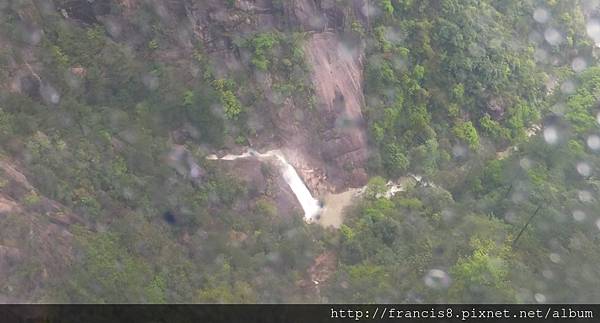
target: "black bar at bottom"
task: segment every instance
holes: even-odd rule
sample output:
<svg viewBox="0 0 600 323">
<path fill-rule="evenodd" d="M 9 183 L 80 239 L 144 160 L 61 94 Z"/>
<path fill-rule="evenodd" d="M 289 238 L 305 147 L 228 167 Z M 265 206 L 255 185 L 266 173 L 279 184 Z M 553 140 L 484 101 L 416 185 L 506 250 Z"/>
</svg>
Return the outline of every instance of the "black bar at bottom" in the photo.
<svg viewBox="0 0 600 323">
<path fill-rule="evenodd" d="M 48 323 L 59 322 L 63 323 L 124 322 L 128 323 L 145 322 L 192 322 L 197 323 L 212 322 L 219 323 L 252 322 L 269 323 L 296 322 L 300 323 L 323 322 L 478 322 L 600 322 L 600 305 L 570 304 L 517 305 L 507 304 L 464 304 L 460 305 L 436 304 L 420 304 L 416 305 L 402 304 L 361 305 L 353 304 L 313 305 L 48 305 L 7 305 L 0 305 L 0 322 L 17 323 Z"/>
</svg>

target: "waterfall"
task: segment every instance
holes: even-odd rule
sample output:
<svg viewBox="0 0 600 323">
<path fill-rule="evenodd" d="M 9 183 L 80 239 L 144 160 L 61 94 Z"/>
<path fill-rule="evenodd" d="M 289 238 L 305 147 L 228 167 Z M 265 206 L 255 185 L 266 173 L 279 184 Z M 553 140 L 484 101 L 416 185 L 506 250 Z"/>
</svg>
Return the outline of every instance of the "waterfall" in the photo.
<svg viewBox="0 0 600 323">
<path fill-rule="evenodd" d="M 310 223 L 315 222 L 322 209 L 318 200 L 314 198 L 293 166 L 288 162 L 283 154 L 280 150 L 272 150 L 262 154 L 252 149 L 248 149 L 247 151 L 239 155 L 235 155 L 229 154 L 219 159 L 216 155 L 211 155 L 206 158 L 210 160 L 222 160 L 231 161 L 242 158 L 248 158 L 253 157 L 261 159 L 273 158 L 279 162 L 279 167 L 285 181 L 293 192 L 304 211 L 304 220 Z"/>
<path fill-rule="evenodd" d="M 319 201 L 312 196 L 309 190 L 293 166 L 288 162 L 283 154 L 280 150 L 272 150 L 265 153 L 260 153 L 252 149 L 247 149 L 245 152 L 239 155 L 228 154 L 220 158 L 214 154 L 205 157 L 210 160 L 220 160 L 231 161 L 243 158 L 274 159 L 277 163 L 284 180 L 293 192 L 304 211 L 304 220 L 309 223 L 320 221 L 321 225 L 339 227 L 342 222 L 342 217 L 344 208 L 352 204 L 357 198 L 362 196 L 365 192 L 366 186 L 359 188 L 350 188 L 344 192 L 338 193 L 330 193 L 325 196 L 325 206 L 323 207 Z M 398 182 L 390 181 L 386 182 L 386 191 L 377 195 L 376 198 L 385 198 L 389 199 L 398 193 L 405 190 L 406 182 L 411 178 L 416 184 L 427 186 L 435 187 L 435 184 L 426 181 L 419 175 L 411 174 L 407 174 L 407 177 L 401 178 Z"/>
</svg>

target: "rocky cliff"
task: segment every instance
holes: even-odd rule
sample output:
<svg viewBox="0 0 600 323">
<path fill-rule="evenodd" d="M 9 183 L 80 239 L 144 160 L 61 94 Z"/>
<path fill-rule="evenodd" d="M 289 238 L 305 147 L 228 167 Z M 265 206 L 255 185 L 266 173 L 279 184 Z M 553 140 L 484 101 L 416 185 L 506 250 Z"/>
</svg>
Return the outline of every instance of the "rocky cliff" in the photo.
<svg viewBox="0 0 600 323">
<path fill-rule="evenodd" d="M 99 23 L 104 25 L 115 41 L 141 46 L 139 33 L 128 21 L 137 11 L 150 5 L 165 26 L 169 26 L 176 37 L 168 47 L 159 49 L 161 57 L 170 63 L 188 64 L 194 50 L 195 44 L 199 43 L 210 58 L 210 62 L 218 76 L 223 77 L 238 73 L 257 74 L 252 76 L 263 81 L 258 83 L 266 97 L 270 95 L 273 84 L 271 74 L 248 70 L 248 53 L 238 46 L 240 40 L 260 32 L 294 31 L 302 34 L 304 55 L 310 74 L 309 84 L 315 93 L 315 109 L 309 109 L 309 97 L 302 100 L 265 100 L 268 114 L 259 116 L 265 130 L 256 134 L 252 141 L 258 149 L 278 147 L 282 149 L 307 182 L 313 191 L 320 192 L 363 186 L 366 181 L 365 163 L 367 156 L 365 129 L 361 109 L 364 103 L 362 87 L 362 76 L 363 44 L 347 36 L 349 20 L 363 22 L 365 1 L 355 1 L 342 4 L 332 0 L 328 1 L 301 0 L 280 2 L 267 0 L 245 1 L 220 1 L 216 0 L 194 1 L 156 1 L 122 0 L 108 5 L 95 2 L 73 1 L 56 2 L 56 9 L 64 13 L 65 18 L 84 23 Z M 289 79 L 295 75 L 282 75 Z"/>
<path fill-rule="evenodd" d="M 231 35 L 287 29 L 297 30 L 305 33 L 304 52 L 306 61 L 310 70 L 310 82 L 316 96 L 316 109 L 310 111 L 307 106 L 308 98 L 303 102 L 284 101 L 270 107 L 272 123 L 276 129 L 276 143 L 257 140 L 259 145 L 278 146 L 286 153 L 313 191 L 342 190 L 349 187 L 359 187 L 366 183 L 365 163 L 367 158 L 366 135 L 361 108 L 364 104 L 362 84 L 363 80 L 363 44 L 347 37 L 344 29 L 350 16 L 359 20 L 363 19 L 364 1 L 355 1 L 350 5 L 327 1 L 300 0 L 283 2 L 277 7 L 273 1 L 236 1 L 229 9 L 221 1 L 186 2 L 186 15 L 195 33 L 208 47 L 213 46 L 213 60 L 223 67 L 222 74 L 235 73 L 235 67 L 243 65 L 242 59 L 228 44 L 232 43 Z M 268 94 L 270 83 L 264 82 L 264 89 Z M 221 31 L 213 26 L 223 26 Z"/>
</svg>

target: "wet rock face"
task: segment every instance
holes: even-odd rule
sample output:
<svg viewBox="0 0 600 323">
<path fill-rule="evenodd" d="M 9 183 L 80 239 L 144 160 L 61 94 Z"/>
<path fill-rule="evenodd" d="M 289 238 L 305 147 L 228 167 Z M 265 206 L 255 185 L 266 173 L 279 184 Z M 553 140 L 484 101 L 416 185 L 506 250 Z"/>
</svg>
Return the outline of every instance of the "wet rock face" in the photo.
<svg viewBox="0 0 600 323">
<path fill-rule="evenodd" d="M 367 157 L 367 142 L 365 126 L 361 108 L 364 104 L 362 84 L 362 50 L 358 47 L 352 48 L 346 43 L 342 42 L 339 36 L 334 33 L 326 32 L 312 35 L 311 39 L 307 42 L 305 52 L 312 71 L 312 82 L 316 91 L 318 113 L 324 117 L 325 123 L 325 131 L 321 134 L 323 142 L 320 148 L 320 156 L 326 163 L 327 173 L 332 184 L 336 187 L 344 186 L 357 187 L 365 184 L 366 174 L 364 167 Z"/>
<path fill-rule="evenodd" d="M 298 110 L 307 111 L 306 107 L 298 107 L 288 101 L 278 107 L 273 121 L 282 139 L 282 147 L 290 161 L 300 173 L 309 187 L 314 191 L 332 190 L 339 191 L 351 187 L 360 187 L 366 184 L 367 176 L 365 169 L 367 157 L 367 143 L 366 128 L 362 112 L 364 104 L 363 89 L 363 49 L 361 43 L 343 39 L 338 30 L 344 22 L 344 12 L 352 12 L 362 20 L 361 9 L 364 4 L 362 0 L 357 0 L 348 5 L 340 7 L 333 1 L 306 0 L 290 2 L 285 9 L 290 15 L 290 22 L 311 33 L 304 47 L 305 58 L 311 71 L 311 81 L 317 101 L 316 110 L 307 112 L 313 115 L 296 121 Z"/>
<path fill-rule="evenodd" d="M 305 107 L 298 107 L 288 101 L 279 106 L 273 121 L 282 140 L 282 148 L 289 160 L 299 172 L 311 190 L 320 194 L 329 191 L 342 191 L 350 187 L 361 187 L 366 184 L 367 178 L 365 167 L 368 155 L 366 128 L 362 112 L 364 101 L 362 84 L 363 76 L 362 47 L 358 44 L 352 44 L 344 40 L 335 32 L 312 33 L 305 45 L 304 50 L 306 59 L 311 72 L 311 83 L 315 91 L 317 109 L 309 110 Z M 295 117 L 299 110 L 305 111 L 309 116 L 297 121 Z"/>
</svg>

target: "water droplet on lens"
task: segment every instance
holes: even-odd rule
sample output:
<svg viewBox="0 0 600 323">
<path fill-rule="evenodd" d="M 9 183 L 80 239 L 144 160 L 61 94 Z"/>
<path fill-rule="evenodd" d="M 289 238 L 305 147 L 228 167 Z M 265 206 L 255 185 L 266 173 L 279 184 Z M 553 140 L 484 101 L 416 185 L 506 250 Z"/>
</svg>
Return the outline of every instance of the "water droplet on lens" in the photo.
<svg viewBox="0 0 600 323">
<path fill-rule="evenodd" d="M 582 211 L 580 210 L 576 210 L 572 212 L 572 215 L 575 220 L 581 222 L 579 221 L 583 221 L 586 217 L 586 214 Z"/>
<path fill-rule="evenodd" d="M 154 75 L 150 74 L 146 74 L 142 76 L 142 82 L 148 89 L 152 91 L 157 89 L 159 85 L 159 78 Z"/>
<path fill-rule="evenodd" d="M 587 63 L 583 58 L 579 57 L 578 57 L 573 60 L 571 65 L 573 70 L 578 73 L 581 72 L 586 69 L 587 65 Z"/>
<path fill-rule="evenodd" d="M 549 144 L 556 144 L 559 138 L 557 130 L 553 127 L 548 127 L 543 130 L 543 132 L 544 140 Z"/>
<path fill-rule="evenodd" d="M 589 148 L 593 150 L 597 150 L 600 149 L 600 137 L 596 135 L 590 135 L 587 139 L 587 144 Z"/>
<path fill-rule="evenodd" d="M 561 34 L 557 29 L 550 27 L 545 30 L 544 35 L 544 39 L 551 45 L 555 46 L 560 44 L 563 40 L 563 38 Z"/>
<path fill-rule="evenodd" d="M 550 18 L 550 13 L 544 8 L 536 8 L 533 14 L 533 17 L 536 22 L 541 23 L 546 23 Z"/>
<path fill-rule="evenodd" d="M 442 270 L 438 269 L 431 269 L 424 278 L 424 281 L 427 286 L 432 288 L 437 289 L 447 288 L 450 284 L 450 278 L 447 273 Z"/>
<path fill-rule="evenodd" d="M 544 278 L 548 279 L 552 279 L 554 277 L 554 273 L 550 270 L 546 270 L 548 269 L 542 271 L 542 276 L 543 274 Z"/>
<path fill-rule="evenodd" d="M 567 94 L 571 94 L 575 93 L 575 91 L 576 87 L 574 82 L 570 80 L 567 80 L 562 84 L 560 88 L 562 93 Z"/>
<path fill-rule="evenodd" d="M 579 191 L 578 192 L 578 197 L 581 202 L 588 203 L 592 202 L 593 200 L 592 194 L 589 191 L 581 190 Z"/>
<path fill-rule="evenodd" d="M 588 177 L 591 173 L 591 168 L 589 164 L 585 162 L 578 162 L 576 166 L 577 172 L 581 175 L 585 177 Z"/>
<path fill-rule="evenodd" d="M 455 145 L 454 147 L 453 145 L 452 151 L 455 158 L 459 158 L 464 157 L 467 153 L 467 148 L 461 145 Z"/>
<path fill-rule="evenodd" d="M 530 168 L 532 165 L 532 163 L 530 159 L 526 157 L 524 157 L 519 161 L 519 165 L 524 169 L 526 170 Z"/>
<path fill-rule="evenodd" d="M 540 293 L 536 293 L 534 296 L 535 300 L 539 303 L 544 303 L 546 300 L 546 296 Z"/>
<path fill-rule="evenodd" d="M 589 36 L 594 40 L 597 45 L 600 43 L 600 23 L 598 20 L 592 19 L 591 18 L 586 25 L 586 29 L 588 36 Z"/>
<path fill-rule="evenodd" d="M 548 59 L 548 53 L 545 49 L 541 48 L 537 48 L 534 53 L 534 58 L 537 62 L 546 63 Z"/>
<path fill-rule="evenodd" d="M 53 104 L 58 104 L 60 100 L 60 96 L 58 92 L 55 88 L 50 85 L 46 84 L 45 84 L 40 87 L 40 93 L 42 98 L 46 103 Z"/>
</svg>

